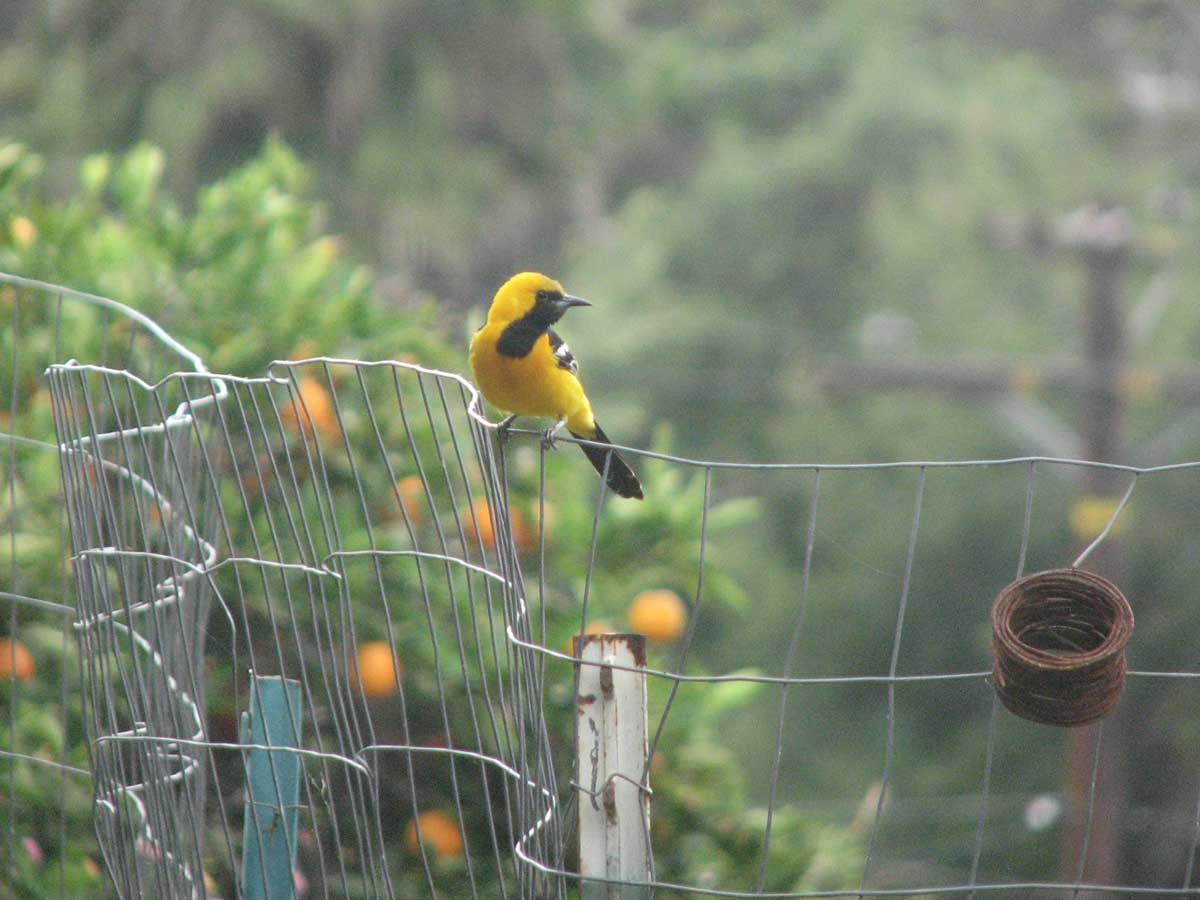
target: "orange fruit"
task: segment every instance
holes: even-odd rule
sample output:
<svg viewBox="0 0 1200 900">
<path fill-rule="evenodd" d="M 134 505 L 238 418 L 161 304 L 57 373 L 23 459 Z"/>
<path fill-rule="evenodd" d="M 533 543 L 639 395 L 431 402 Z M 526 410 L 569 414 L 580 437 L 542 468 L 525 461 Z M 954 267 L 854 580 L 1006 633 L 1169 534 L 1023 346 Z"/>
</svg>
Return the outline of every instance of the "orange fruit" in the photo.
<svg viewBox="0 0 1200 900">
<path fill-rule="evenodd" d="M 525 518 L 518 509 L 510 508 L 510 521 L 512 537 L 517 550 L 521 554 L 527 553 L 536 548 L 537 544 L 537 534 L 527 523 Z"/>
<path fill-rule="evenodd" d="M 656 750 L 651 757 L 649 772 L 650 776 L 656 776 L 661 774 L 666 771 L 667 766 L 667 762 L 666 758 L 662 752 Z"/>
<path fill-rule="evenodd" d="M 296 361 L 320 356 L 319 347 L 315 341 L 308 339 L 304 339 L 299 342 L 288 356 L 288 360 Z"/>
<path fill-rule="evenodd" d="M 19 215 L 10 222 L 10 233 L 13 243 L 23 249 L 27 249 L 33 244 L 37 237 L 37 228 L 31 220 Z"/>
<path fill-rule="evenodd" d="M 491 508 L 486 498 L 479 498 L 472 504 L 472 509 L 463 516 L 465 530 L 468 538 L 476 537 L 486 550 L 494 550 L 496 546 L 494 525 Z M 536 546 L 536 537 L 527 524 L 519 510 L 510 507 L 509 512 L 510 531 L 515 547 L 519 553 L 527 553 Z"/>
<path fill-rule="evenodd" d="M 373 641 L 364 643 L 359 646 L 356 658 L 350 661 L 350 684 L 356 688 L 360 677 L 364 694 L 367 698 L 376 699 L 392 696 L 398 688 L 397 669 L 403 671 L 392 651 L 390 645 L 385 641 Z"/>
<path fill-rule="evenodd" d="M 613 630 L 611 625 L 605 622 L 599 621 L 589 622 L 585 629 L 585 634 L 599 634 L 612 633 Z M 565 652 L 570 655 L 574 655 L 574 634 L 566 641 Z"/>
<path fill-rule="evenodd" d="M 464 845 L 462 834 L 454 818 L 442 810 L 434 809 L 422 813 L 408 824 L 405 838 L 408 849 L 414 853 L 419 852 L 417 829 L 419 823 L 420 831 L 420 843 L 443 859 L 459 858 L 463 855 Z"/>
<path fill-rule="evenodd" d="M 274 471 L 270 457 L 264 454 L 259 456 L 256 460 L 244 464 L 240 469 L 240 483 L 248 499 L 252 499 L 266 492 L 272 486 L 274 478 Z M 299 466 L 297 466 L 297 475 L 300 475 Z"/>
<path fill-rule="evenodd" d="M 248 499 L 254 499 L 264 492 L 264 488 L 272 483 L 273 475 L 269 469 L 261 470 L 261 478 L 258 470 L 251 469 L 241 475 L 240 482 L 243 490 L 246 494 Z"/>
<path fill-rule="evenodd" d="M 35 675 L 36 668 L 32 654 L 19 639 L 0 638 L 0 680 L 14 679 L 23 681 L 31 679 Z"/>
<path fill-rule="evenodd" d="M 1091 495 L 1080 497 L 1071 507 L 1068 518 L 1071 531 L 1078 540 L 1085 541 L 1092 539 L 1099 535 L 1109 521 L 1118 504 L 1118 498 Z M 1121 516 L 1116 519 L 1109 534 L 1115 538 L 1123 529 L 1127 513 L 1123 511 Z"/>
<path fill-rule="evenodd" d="M 302 431 L 309 435 L 315 430 L 317 434 L 329 440 L 340 441 L 341 430 L 331 395 L 324 385 L 314 377 L 305 375 L 298 378 L 296 384 L 299 395 L 294 402 L 284 403 L 280 410 L 280 415 L 285 427 L 296 432 Z"/>
<path fill-rule="evenodd" d="M 151 503 L 148 509 L 148 517 L 152 524 L 156 526 L 161 526 L 164 521 L 164 512 L 158 503 Z M 171 512 L 168 508 L 165 515 L 166 522 L 170 522 L 171 516 Z"/>
<path fill-rule="evenodd" d="M 408 521 L 415 527 L 421 524 L 424 518 L 424 509 L 422 505 L 425 499 L 425 490 L 424 485 L 420 477 L 416 475 L 411 475 L 400 478 L 396 483 L 396 490 Z"/>
<path fill-rule="evenodd" d="M 681 598 L 673 591 L 666 589 L 654 589 L 641 592 L 629 606 L 627 614 L 628 623 L 632 631 L 643 634 L 651 641 L 659 643 L 668 643 L 677 639 L 683 632 L 687 623 L 687 609 Z"/>
<path fill-rule="evenodd" d="M 464 527 L 469 540 L 473 536 L 487 549 L 491 550 L 495 548 L 495 539 L 490 506 L 486 499 L 481 498 L 474 501 L 471 507 L 462 516 Z"/>
</svg>

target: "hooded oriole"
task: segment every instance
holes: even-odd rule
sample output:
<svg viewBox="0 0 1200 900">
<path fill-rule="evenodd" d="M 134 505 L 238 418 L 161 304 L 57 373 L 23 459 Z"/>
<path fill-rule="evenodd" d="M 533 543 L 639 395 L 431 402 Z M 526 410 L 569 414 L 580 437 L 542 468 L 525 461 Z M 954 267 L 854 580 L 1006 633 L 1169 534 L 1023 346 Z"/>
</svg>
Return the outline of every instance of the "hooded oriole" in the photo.
<svg viewBox="0 0 1200 900">
<path fill-rule="evenodd" d="M 547 432 L 548 439 L 565 423 L 573 437 L 605 444 L 612 443 L 593 418 L 592 407 L 577 376 L 579 365 L 563 340 L 551 327 L 571 307 L 592 305 L 583 299 L 566 294 L 559 283 L 539 273 L 526 272 L 513 276 L 496 292 L 485 323 L 471 339 L 470 362 L 478 388 L 490 403 L 510 415 L 505 425 L 517 416 L 552 417 L 557 424 Z M 607 484 L 618 496 L 641 499 L 643 494 L 639 481 L 628 464 L 612 449 L 580 445 L 597 472 L 604 474 L 607 464 Z"/>
</svg>

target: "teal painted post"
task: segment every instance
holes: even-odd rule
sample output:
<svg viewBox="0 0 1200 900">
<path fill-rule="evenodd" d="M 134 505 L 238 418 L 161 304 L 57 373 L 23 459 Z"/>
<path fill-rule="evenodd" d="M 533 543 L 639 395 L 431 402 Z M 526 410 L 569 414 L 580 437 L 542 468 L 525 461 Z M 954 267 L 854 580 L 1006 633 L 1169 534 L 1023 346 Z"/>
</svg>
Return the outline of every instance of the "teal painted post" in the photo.
<svg viewBox="0 0 1200 900">
<path fill-rule="evenodd" d="M 246 790 L 242 871 L 243 893 L 247 900 L 295 900 L 293 872 L 296 854 L 301 765 L 297 754 L 276 750 L 251 749 L 245 752 Z M 274 676 L 254 676 L 251 685 L 251 711 L 242 717 L 241 743 L 299 748 L 301 736 L 301 686 L 298 681 Z"/>
</svg>

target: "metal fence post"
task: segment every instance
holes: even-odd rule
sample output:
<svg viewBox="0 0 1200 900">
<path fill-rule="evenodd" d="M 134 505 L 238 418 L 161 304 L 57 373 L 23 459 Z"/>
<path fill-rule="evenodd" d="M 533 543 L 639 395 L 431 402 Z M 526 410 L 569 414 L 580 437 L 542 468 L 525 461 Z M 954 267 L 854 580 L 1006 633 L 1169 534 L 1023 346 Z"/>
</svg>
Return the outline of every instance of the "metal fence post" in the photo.
<svg viewBox="0 0 1200 900">
<path fill-rule="evenodd" d="M 284 750 L 251 749 L 246 755 L 246 789 L 242 883 L 245 896 L 251 900 L 292 900 L 296 895 L 293 877 L 297 843 L 298 811 L 301 768 L 297 754 Z M 242 722 L 242 742 L 275 747 L 295 748 L 300 746 L 301 685 L 299 681 L 275 676 L 254 676 L 251 687 L 251 710 Z"/>
<path fill-rule="evenodd" d="M 576 742 L 579 825 L 581 900 L 640 900 L 650 895 L 650 888 L 621 884 L 631 882 L 648 882 L 651 878 L 651 852 L 649 834 L 649 794 L 641 780 L 647 769 L 647 712 L 646 685 L 644 636 L 632 634 L 598 634 L 575 637 L 575 655 L 584 661 L 576 664 Z M 609 881 L 586 881 L 592 877 Z"/>
</svg>

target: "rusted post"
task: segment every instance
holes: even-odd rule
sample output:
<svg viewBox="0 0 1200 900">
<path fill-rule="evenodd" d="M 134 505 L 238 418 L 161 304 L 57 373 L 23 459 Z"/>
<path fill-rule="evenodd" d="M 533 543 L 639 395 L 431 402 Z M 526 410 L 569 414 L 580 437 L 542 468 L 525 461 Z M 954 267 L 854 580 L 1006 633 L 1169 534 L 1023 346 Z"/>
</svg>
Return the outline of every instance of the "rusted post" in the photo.
<svg viewBox="0 0 1200 900">
<path fill-rule="evenodd" d="M 1129 256 L 1131 224 L 1127 213 L 1122 208 L 1093 205 L 1073 213 L 1063 229 L 1067 244 L 1079 249 L 1087 266 L 1087 292 L 1083 320 L 1084 352 L 1088 385 L 1080 425 L 1087 460 L 1115 463 L 1123 458 L 1123 403 L 1119 378 L 1125 362 L 1125 321 L 1121 301 Z M 1117 828 L 1124 805 L 1125 784 L 1121 754 L 1121 719 L 1119 711 L 1103 723 L 1070 731 L 1065 766 L 1065 818 L 1063 832 L 1062 872 L 1064 880 L 1111 884 L 1119 880 L 1120 837 Z M 1089 555 L 1087 568 L 1119 584 L 1122 576 L 1121 543 L 1112 535 Z M 1126 482 L 1110 469 L 1087 469 L 1084 489 L 1092 496 L 1116 498 Z M 1102 900 L 1112 897 L 1111 893 L 1092 892 L 1089 896 Z M 1096 748 L 1102 726 L 1104 742 Z"/>
<path fill-rule="evenodd" d="M 651 895 L 643 885 L 651 879 L 648 785 L 641 781 L 647 769 L 647 705 L 645 668 L 645 637 L 633 634 L 595 634 L 575 637 L 575 655 L 583 661 L 576 664 L 576 788 L 578 792 L 581 900 L 641 900 Z"/>
</svg>

